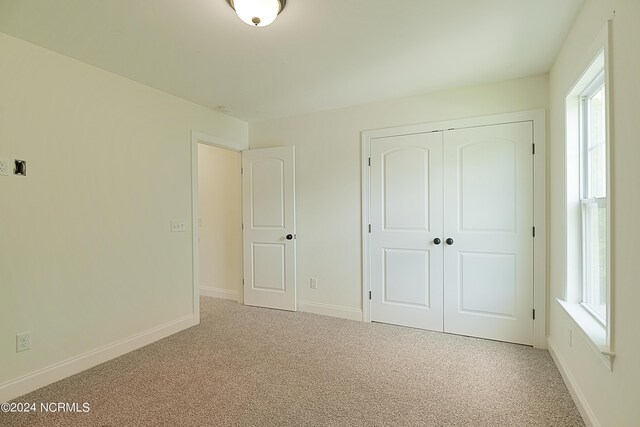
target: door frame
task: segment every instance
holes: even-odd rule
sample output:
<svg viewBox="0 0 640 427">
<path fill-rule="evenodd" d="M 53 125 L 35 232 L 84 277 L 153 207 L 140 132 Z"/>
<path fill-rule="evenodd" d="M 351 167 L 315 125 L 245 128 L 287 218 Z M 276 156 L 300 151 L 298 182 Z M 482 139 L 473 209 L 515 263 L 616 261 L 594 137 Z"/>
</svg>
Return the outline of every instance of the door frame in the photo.
<svg viewBox="0 0 640 427">
<path fill-rule="evenodd" d="M 371 264 L 369 238 L 370 210 L 370 177 L 369 160 L 372 139 L 456 129 L 529 121 L 533 122 L 533 139 L 535 146 L 535 154 L 533 160 L 534 187 L 533 191 L 534 203 L 533 219 L 536 232 L 534 240 L 533 281 L 533 302 L 535 313 L 533 337 L 533 347 L 543 349 L 547 348 L 546 331 L 547 303 L 546 214 L 546 110 L 541 109 L 527 111 L 483 116 L 365 131 L 362 134 L 361 162 L 362 180 L 361 194 L 362 200 L 362 220 L 361 224 L 362 248 L 362 309 L 364 322 L 371 322 L 369 295 L 371 288 L 370 268 Z"/>
<path fill-rule="evenodd" d="M 193 301 L 193 315 L 197 323 L 200 323 L 200 274 L 199 270 L 200 266 L 199 245 L 199 228 L 198 223 L 199 213 L 198 158 L 198 144 L 208 145 L 237 152 L 241 152 L 249 147 L 238 147 L 239 144 L 216 137 L 200 132 L 191 130 L 191 173 L 192 205 L 191 227 L 192 233 L 192 279 Z M 239 293 L 237 298 L 241 298 L 241 293 Z"/>
</svg>

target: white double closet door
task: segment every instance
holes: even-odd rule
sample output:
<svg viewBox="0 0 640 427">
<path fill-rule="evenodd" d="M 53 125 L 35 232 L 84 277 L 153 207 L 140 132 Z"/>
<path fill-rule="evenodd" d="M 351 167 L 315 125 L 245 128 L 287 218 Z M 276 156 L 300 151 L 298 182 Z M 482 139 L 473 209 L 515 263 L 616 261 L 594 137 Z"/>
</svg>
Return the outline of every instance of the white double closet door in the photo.
<svg viewBox="0 0 640 427">
<path fill-rule="evenodd" d="M 371 139 L 370 196 L 370 234 L 371 320 L 425 329 L 526 344 L 533 344 L 533 194 L 532 121 Z"/>
</svg>

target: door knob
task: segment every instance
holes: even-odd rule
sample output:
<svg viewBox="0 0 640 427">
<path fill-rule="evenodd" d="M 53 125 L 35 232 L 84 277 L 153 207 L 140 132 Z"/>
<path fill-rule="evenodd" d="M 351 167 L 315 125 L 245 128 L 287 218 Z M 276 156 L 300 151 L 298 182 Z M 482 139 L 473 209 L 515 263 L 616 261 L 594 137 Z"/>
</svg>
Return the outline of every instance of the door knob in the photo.
<svg viewBox="0 0 640 427">
<path fill-rule="evenodd" d="M 433 243 L 436 245 L 440 245 L 441 241 L 441 239 L 439 238 L 434 238 Z"/>
<path fill-rule="evenodd" d="M 287 240 L 291 240 L 293 239 L 293 235 L 291 234 L 287 234 L 286 237 Z"/>
<path fill-rule="evenodd" d="M 445 242 L 446 242 L 447 245 L 453 245 L 454 241 L 452 238 L 447 238 Z"/>
</svg>

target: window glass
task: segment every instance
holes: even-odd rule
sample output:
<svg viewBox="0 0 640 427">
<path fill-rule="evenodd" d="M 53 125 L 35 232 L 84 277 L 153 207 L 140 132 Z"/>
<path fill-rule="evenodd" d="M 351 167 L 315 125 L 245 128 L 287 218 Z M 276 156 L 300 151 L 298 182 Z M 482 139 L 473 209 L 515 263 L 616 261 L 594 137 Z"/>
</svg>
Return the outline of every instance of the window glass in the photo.
<svg viewBox="0 0 640 427">
<path fill-rule="evenodd" d="M 583 302 L 601 322 L 605 323 L 606 315 L 606 287 L 607 279 L 606 274 L 607 270 L 606 265 L 606 206 L 602 203 L 594 202 L 585 204 L 583 209 L 584 231 L 584 253 Z"/>
<path fill-rule="evenodd" d="M 607 187 L 606 177 L 607 173 L 605 90 L 602 73 L 589 86 L 582 95 L 582 114 L 583 131 L 581 140 L 582 172 L 582 229 L 583 233 L 582 240 L 583 245 L 582 256 L 583 275 L 582 280 L 582 303 L 602 324 L 606 322 L 607 300 L 607 215 L 606 207 Z"/>
<path fill-rule="evenodd" d="M 586 99 L 586 114 L 587 118 L 586 141 L 586 167 L 587 171 L 586 178 L 586 198 L 606 197 L 606 166 L 605 102 L 604 85 L 601 85 L 595 92 Z"/>
</svg>

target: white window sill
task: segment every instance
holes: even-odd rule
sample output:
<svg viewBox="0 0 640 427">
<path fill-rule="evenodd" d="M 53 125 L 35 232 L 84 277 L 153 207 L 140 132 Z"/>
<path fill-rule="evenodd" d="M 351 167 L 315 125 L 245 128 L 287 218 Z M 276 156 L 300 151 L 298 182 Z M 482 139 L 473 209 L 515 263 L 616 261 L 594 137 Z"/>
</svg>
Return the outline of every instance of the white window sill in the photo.
<svg viewBox="0 0 640 427">
<path fill-rule="evenodd" d="M 607 367 L 612 371 L 613 360 L 615 355 L 607 343 L 607 329 L 601 324 L 584 308 L 578 303 L 572 303 L 556 298 L 556 300 L 586 337 L 592 348 Z"/>
</svg>

